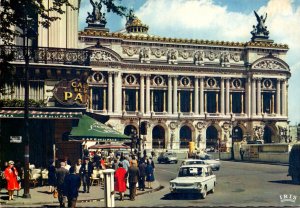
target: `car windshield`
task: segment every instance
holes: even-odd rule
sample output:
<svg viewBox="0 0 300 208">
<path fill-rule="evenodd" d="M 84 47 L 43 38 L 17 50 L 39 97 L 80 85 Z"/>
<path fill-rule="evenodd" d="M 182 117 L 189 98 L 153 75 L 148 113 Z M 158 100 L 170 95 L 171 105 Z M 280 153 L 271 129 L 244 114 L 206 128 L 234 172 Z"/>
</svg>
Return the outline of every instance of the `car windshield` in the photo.
<svg viewBox="0 0 300 208">
<path fill-rule="evenodd" d="M 184 177 L 197 176 L 201 176 L 202 174 L 202 168 L 200 167 L 182 167 L 184 168 L 180 168 L 179 172 L 178 177 Z"/>
<path fill-rule="evenodd" d="M 185 164 L 187 165 L 200 164 L 205 164 L 204 161 L 198 160 L 194 160 L 190 161 L 186 161 Z"/>
<path fill-rule="evenodd" d="M 214 159 L 212 155 L 205 154 L 207 155 L 202 155 L 201 154 L 200 159 L 206 160 L 209 160 Z"/>
</svg>

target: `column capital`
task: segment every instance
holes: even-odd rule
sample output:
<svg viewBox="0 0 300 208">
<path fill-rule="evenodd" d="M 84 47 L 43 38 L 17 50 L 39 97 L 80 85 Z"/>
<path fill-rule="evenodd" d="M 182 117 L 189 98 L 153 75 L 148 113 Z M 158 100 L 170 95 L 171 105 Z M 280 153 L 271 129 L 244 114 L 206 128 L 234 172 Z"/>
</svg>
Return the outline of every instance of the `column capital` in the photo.
<svg viewBox="0 0 300 208">
<path fill-rule="evenodd" d="M 221 80 L 230 80 L 232 78 L 228 77 L 221 77 Z"/>
<path fill-rule="evenodd" d="M 144 74 L 140 74 L 140 77 L 145 77 L 150 75 Z"/>
<path fill-rule="evenodd" d="M 198 75 L 194 76 L 194 78 L 199 79 L 204 78 L 204 76 L 203 76 Z"/>
<path fill-rule="evenodd" d="M 111 76 L 116 73 L 112 71 L 109 71 L 107 72 L 109 76 Z"/>
</svg>

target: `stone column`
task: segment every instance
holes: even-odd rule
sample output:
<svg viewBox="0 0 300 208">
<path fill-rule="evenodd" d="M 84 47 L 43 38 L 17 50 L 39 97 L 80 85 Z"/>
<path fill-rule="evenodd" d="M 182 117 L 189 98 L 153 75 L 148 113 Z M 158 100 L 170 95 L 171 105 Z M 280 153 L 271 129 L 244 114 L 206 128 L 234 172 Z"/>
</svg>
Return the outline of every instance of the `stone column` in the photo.
<svg viewBox="0 0 300 208">
<path fill-rule="evenodd" d="M 245 104 L 246 109 L 246 113 L 249 118 L 251 115 L 251 107 L 250 109 L 251 103 L 250 105 L 251 99 L 251 81 L 250 77 L 247 77 L 246 86 L 245 92 L 246 96 L 245 100 L 246 106 Z"/>
<path fill-rule="evenodd" d="M 112 72 L 108 72 L 108 113 L 112 113 L 113 99 L 113 91 L 112 76 Z"/>
<path fill-rule="evenodd" d="M 287 87 L 286 80 L 283 80 L 282 83 L 282 116 L 286 116 L 286 93 L 287 95 L 286 91 Z"/>
<path fill-rule="evenodd" d="M 195 77 L 195 81 L 194 94 L 194 112 L 197 116 L 199 113 L 199 88 L 198 90 L 199 86 L 197 85 L 199 85 L 198 81 L 198 77 Z M 191 110 L 192 112 L 192 109 Z"/>
<path fill-rule="evenodd" d="M 89 107 L 91 109 L 93 109 L 93 89 L 92 86 L 90 89 L 90 93 L 89 104 L 90 102 Z"/>
<path fill-rule="evenodd" d="M 230 81 L 228 77 L 226 80 L 226 115 L 229 115 L 230 113 Z"/>
<path fill-rule="evenodd" d="M 143 113 L 144 113 L 144 107 L 145 103 L 144 102 L 145 98 L 145 94 L 143 93 L 145 93 L 144 86 L 144 75 L 140 75 L 140 112 Z"/>
<path fill-rule="evenodd" d="M 252 93 L 252 98 L 251 96 L 252 102 L 252 116 L 255 116 L 256 114 L 256 82 L 254 78 L 252 78 L 252 89 L 251 87 Z"/>
<path fill-rule="evenodd" d="M 241 96 L 241 114 L 244 114 L 244 94 L 242 91 Z"/>
<path fill-rule="evenodd" d="M 107 101 L 106 96 L 107 98 L 106 94 L 106 90 L 104 87 L 103 92 L 103 111 L 107 112 L 105 111 L 107 110 L 106 103 L 106 99 Z"/>
<path fill-rule="evenodd" d="M 163 111 L 165 114 L 166 110 L 166 92 L 164 89 L 163 94 Z"/>
<path fill-rule="evenodd" d="M 154 92 L 152 89 L 151 94 L 151 102 L 150 100 L 151 106 L 151 112 L 154 112 Z"/>
<path fill-rule="evenodd" d="M 207 113 L 207 94 L 208 93 L 204 92 L 204 112 Z"/>
<path fill-rule="evenodd" d="M 178 112 L 181 112 L 181 91 L 179 91 L 178 94 Z"/>
<path fill-rule="evenodd" d="M 122 91 L 122 102 L 123 100 L 122 105 L 122 109 L 124 113 L 126 110 L 125 103 L 126 105 L 126 93 L 124 88 Z"/>
<path fill-rule="evenodd" d="M 174 76 L 173 79 L 173 114 L 177 114 L 178 113 L 177 104 L 177 84 L 178 84 L 177 80 L 177 76 Z"/>
<path fill-rule="evenodd" d="M 114 100 L 115 98 L 114 107 L 114 113 L 121 113 L 122 96 L 122 90 L 121 73 L 119 72 L 115 72 L 114 75 Z"/>
<path fill-rule="evenodd" d="M 148 114 L 149 116 L 150 112 L 150 75 L 147 75 L 146 78 L 146 114 Z"/>
<path fill-rule="evenodd" d="M 217 91 L 216 94 L 216 113 L 219 113 L 219 95 Z"/>
<path fill-rule="evenodd" d="M 275 104 L 274 94 L 272 94 L 271 107 L 271 113 L 274 114 L 274 110 L 275 106 L 274 104 Z"/>
<path fill-rule="evenodd" d="M 281 101 L 281 94 L 280 89 L 281 91 L 280 86 L 280 81 L 281 80 L 277 79 L 276 92 L 276 114 L 279 115 L 281 114 L 281 110 L 279 109 L 281 109 L 281 105 L 279 104 L 281 104 L 280 99 Z"/>
<path fill-rule="evenodd" d="M 225 102 L 224 87 L 224 78 L 221 78 L 221 87 L 220 85 L 221 90 L 220 88 L 221 92 L 220 91 L 221 94 L 221 114 L 224 115 L 224 108 Z"/>
<path fill-rule="evenodd" d="M 202 77 L 200 77 L 200 115 L 204 115 L 204 78 Z"/>
<path fill-rule="evenodd" d="M 257 79 L 257 115 L 261 115 L 262 110 L 261 101 L 261 79 L 259 79 L 261 78 Z"/>
<path fill-rule="evenodd" d="M 191 90 L 190 95 L 190 113 L 194 112 L 193 111 L 193 94 Z"/>
<path fill-rule="evenodd" d="M 138 106 L 139 102 L 138 95 L 138 90 L 136 90 L 136 100 L 135 98 L 136 103 L 136 107 L 135 111 L 138 112 L 139 110 L 139 104 Z"/>
<path fill-rule="evenodd" d="M 170 76 L 168 76 L 168 114 L 172 114 L 172 77 Z"/>
</svg>

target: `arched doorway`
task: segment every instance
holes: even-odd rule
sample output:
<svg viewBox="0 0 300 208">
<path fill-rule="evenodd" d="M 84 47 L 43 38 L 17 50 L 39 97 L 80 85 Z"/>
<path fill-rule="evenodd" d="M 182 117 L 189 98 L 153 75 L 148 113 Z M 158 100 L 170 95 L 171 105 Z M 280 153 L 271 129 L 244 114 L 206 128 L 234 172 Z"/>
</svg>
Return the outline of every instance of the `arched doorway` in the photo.
<svg viewBox="0 0 300 208">
<path fill-rule="evenodd" d="M 218 148 L 218 130 L 213 126 L 209 126 L 206 131 L 206 148 L 213 150 L 219 149 Z"/>
<path fill-rule="evenodd" d="M 182 126 L 180 130 L 180 148 L 189 148 L 189 142 L 193 141 L 192 140 L 192 132 L 190 128 L 191 127 L 189 127 L 185 125 L 186 126 Z"/>
<path fill-rule="evenodd" d="M 272 129 L 270 127 L 266 126 L 265 125 L 263 137 L 264 141 L 264 143 L 272 143 Z"/>
<path fill-rule="evenodd" d="M 152 148 L 154 149 L 158 149 L 165 148 L 165 131 L 163 127 L 159 125 L 157 125 L 153 128 L 152 133 Z"/>
<path fill-rule="evenodd" d="M 243 133 L 242 129 L 238 126 L 234 126 L 236 127 L 233 127 L 232 132 L 232 142 L 241 142 L 243 139 Z"/>
</svg>

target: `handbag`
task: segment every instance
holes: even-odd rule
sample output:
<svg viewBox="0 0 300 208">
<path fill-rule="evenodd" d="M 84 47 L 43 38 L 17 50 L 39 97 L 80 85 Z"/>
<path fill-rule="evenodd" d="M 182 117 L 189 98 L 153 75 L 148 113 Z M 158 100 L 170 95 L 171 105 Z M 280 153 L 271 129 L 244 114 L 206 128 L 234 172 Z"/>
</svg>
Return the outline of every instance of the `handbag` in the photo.
<svg viewBox="0 0 300 208">
<path fill-rule="evenodd" d="M 56 190 L 53 191 L 53 196 L 54 198 L 58 198 L 58 191 Z"/>
</svg>

